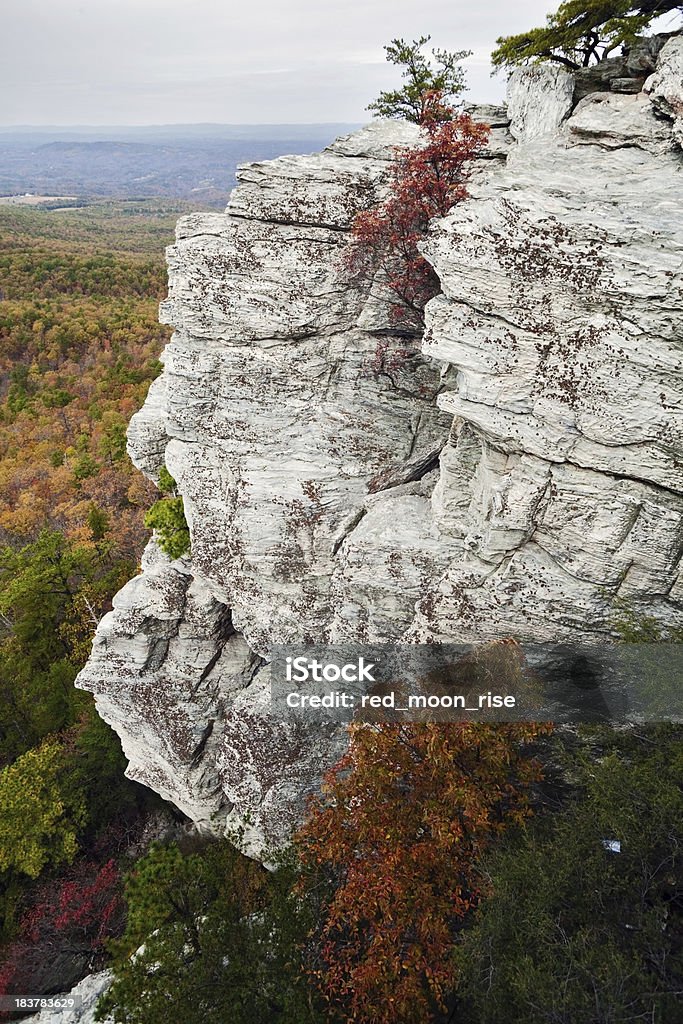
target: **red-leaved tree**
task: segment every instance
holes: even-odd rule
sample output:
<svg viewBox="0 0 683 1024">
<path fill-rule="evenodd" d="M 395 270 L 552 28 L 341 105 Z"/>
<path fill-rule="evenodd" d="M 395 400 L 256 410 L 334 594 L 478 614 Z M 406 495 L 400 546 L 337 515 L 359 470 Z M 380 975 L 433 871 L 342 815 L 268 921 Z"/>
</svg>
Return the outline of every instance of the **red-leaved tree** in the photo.
<svg viewBox="0 0 683 1024">
<path fill-rule="evenodd" d="M 297 839 L 308 885 L 332 885 L 332 892 L 307 954 L 309 975 L 340 1019 L 366 1024 L 422 1024 L 444 1008 L 446 997 L 454 991 L 458 979 L 452 951 L 458 930 L 479 899 L 478 858 L 487 845 L 510 824 L 522 822 L 529 812 L 529 786 L 540 777 L 540 768 L 523 747 L 550 729 L 545 725 L 457 723 L 353 726 L 350 749 L 327 778 L 323 793 Z"/>
<path fill-rule="evenodd" d="M 423 306 L 439 291 L 439 282 L 431 266 L 418 250 L 418 243 L 426 237 L 430 219 L 448 214 L 455 204 L 467 197 L 467 182 L 473 160 L 485 145 L 489 134 L 488 126 L 475 122 L 468 115 L 452 113 L 452 120 L 443 120 L 445 106 L 435 93 L 422 126 L 426 144 L 415 148 L 397 149 L 395 158 L 389 198 L 377 208 L 358 213 L 352 225 L 352 239 L 344 259 L 346 268 L 357 281 L 372 281 L 379 273 L 379 279 L 397 298 L 391 310 L 396 321 L 405 321 L 411 326 L 422 323 Z"/>
<path fill-rule="evenodd" d="M 30 904 L 22 916 L 17 937 L 3 950 L 0 968 L 0 994 L 33 993 L 40 994 L 53 989 L 56 965 L 75 972 L 74 982 L 97 963 L 104 950 L 106 940 L 120 934 L 125 920 L 125 909 L 121 876 L 115 861 L 111 859 L 103 865 L 77 860 L 67 874 L 41 884 L 32 895 Z"/>
<path fill-rule="evenodd" d="M 102 951 L 105 940 L 117 932 L 123 924 L 124 911 L 121 875 L 115 862 L 112 858 L 102 866 L 86 863 L 78 866 L 78 871 L 60 883 L 56 892 L 48 890 L 25 916 L 22 922 L 22 932 L 28 939 L 44 947 L 55 944 L 67 943 L 77 951 Z"/>
</svg>

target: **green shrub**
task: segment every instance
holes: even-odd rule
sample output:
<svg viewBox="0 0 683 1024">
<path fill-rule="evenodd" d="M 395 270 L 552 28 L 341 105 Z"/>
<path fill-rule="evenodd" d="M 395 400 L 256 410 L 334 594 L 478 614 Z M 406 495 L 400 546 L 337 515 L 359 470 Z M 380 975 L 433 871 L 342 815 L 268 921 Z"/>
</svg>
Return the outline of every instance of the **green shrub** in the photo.
<svg viewBox="0 0 683 1024">
<path fill-rule="evenodd" d="M 184 512 L 183 497 L 160 498 L 149 510 L 144 517 L 145 526 L 155 531 L 160 548 L 171 558 L 178 559 L 190 550 L 190 535 Z"/>
<path fill-rule="evenodd" d="M 159 547 L 170 557 L 176 559 L 190 551 L 190 535 L 184 512 L 183 498 L 177 494 L 177 484 L 164 464 L 159 471 L 157 486 L 160 492 L 166 496 L 157 501 L 146 514 L 144 520 L 145 526 L 156 531 Z"/>
<path fill-rule="evenodd" d="M 623 1024 L 637 1020 L 663 1024 L 678 1019 L 683 978 L 683 791 L 683 742 L 680 728 L 666 726 L 640 735 L 611 736 L 610 748 L 597 764 L 586 761 L 580 768 L 581 792 L 564 811 L 534 818 L 530 827 L 485 864 L 492 892 L 483 903 L 475 926 L 465 937 L 458 950 L 465 1004 L 460 1020 L 475 1024 Z M 607 840 L 620 842 L 620 853 L 607 848 Z"/>
<path fill-rule="evenodd" d="M 165 465 L 160 468 L 158 479 L 158 488 L 161 493 L 174 495 L 177 493 L 176 488 L 176 482 L 168 470 Z"/>
</svg>

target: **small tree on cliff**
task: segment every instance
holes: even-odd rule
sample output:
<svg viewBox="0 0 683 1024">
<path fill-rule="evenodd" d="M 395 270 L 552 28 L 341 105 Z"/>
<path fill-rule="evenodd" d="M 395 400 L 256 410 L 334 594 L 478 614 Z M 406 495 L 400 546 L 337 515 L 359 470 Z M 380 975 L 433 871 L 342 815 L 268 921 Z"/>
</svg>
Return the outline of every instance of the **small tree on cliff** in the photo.
<svg viewBox="0 0 683 1024">
<path fill-rule="evenodd" d="M 680 0 L 567 0 L 552 14 L 548 15 L 545 27 L 498 39 L 498 45 L 492 54 L 492 63 L 497 67 L 509 67 L 542 61 L 555 61 L 575 70 L 603 59 L 617 47 L 630 44 L 645 31 L 654 19 L 665 13 L 683 10 Z"/>
<path fill-rule="evenodd" d="M 488 126 L 476 123 L 468 115 L 456 115 L 450 107 L 451 120 L 441 120 L 439 113 L 443 106 L 440 94 L 434 94 L 429 101 L 437 116 L 424 122 L 425 144 L 415 148 L 397 150 L 389 198 L 378 208 L 359 213 L 352 224 L 352 242 L 345 256 L 346 268 L 357 281 L 371 282 L 378 273 L 382 282 L 397 298 L 392 311 L 395 318 L 413 328 L 421 325 L 424 306 L 439 290 L 438 280 L 431 266 L 418 250 L 418 243 L 426 237 L 430 219 L 445 215 L 468 194 L 466 185 L 472 160 L 487 142 Z"/>
<path fill-rule="evenodd" d="M 453 52 L 437 49 L 431 49 L 432 62 L 422 51 L 431 38 L 428 34 L 409 43 L 400 38 L 393 39 L 389 45 L 384 47 L 388 61 L 403 68 L 402 77 L 407 81 L 401 89 L 381 92 L 378 98 L 366 108 L 381 117 L 402 118 L 415 123 L 422 124 L 437 117 L 441 120 L 449 120 L 454 114 L 449 102 L 455 100 L 465 89 L 464 72 L 459 62 L 471 55 L 471 51 L 459 51 Z M 436 94 L 440 97 L 440 104 L 433 103 Z"/>
<path fill-rule="evenodd" d="M 183 497 L 177 494 L 176 483 L 166 467 L 162 466 L 159 473 L 158 488 L 165 496 L 154 503 L 144 516 L 145 527 L 155 530 L 160 548 L 171 558 L 176 559 L 181 557 L 189 551 L 191 543 L 189 529 L 185 515 Z"/>
</svg>

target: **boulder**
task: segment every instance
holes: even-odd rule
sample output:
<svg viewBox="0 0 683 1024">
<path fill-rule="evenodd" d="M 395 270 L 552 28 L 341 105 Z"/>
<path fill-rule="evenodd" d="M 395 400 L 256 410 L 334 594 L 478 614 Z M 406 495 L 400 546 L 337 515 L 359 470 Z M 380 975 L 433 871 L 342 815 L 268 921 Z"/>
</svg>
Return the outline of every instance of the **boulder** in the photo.
<svg viewBox="0 0 683 1024">
<path fill-rule="evenodd" d="M 515 69 L 510 75 L 507 86 L 507 109 L 510 119 L 510 132 L 517 141 L 526 141 L 543 135 L 555 133 L 562 122 L 570 113 L 573 105 L 574 83 L 573 75 L 561 67 L 549 63 Z"/>
</svg>

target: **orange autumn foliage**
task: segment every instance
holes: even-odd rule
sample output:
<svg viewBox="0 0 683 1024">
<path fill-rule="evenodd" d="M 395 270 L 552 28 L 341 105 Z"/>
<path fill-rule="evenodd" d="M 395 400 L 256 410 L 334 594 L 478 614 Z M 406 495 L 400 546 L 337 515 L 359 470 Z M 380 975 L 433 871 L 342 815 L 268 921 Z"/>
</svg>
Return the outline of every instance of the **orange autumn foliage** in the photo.
<svg viewBox="0 0 683 1024">
<path fill-rule="evenodd" d="M 298 839 L 303 866 L 311 876 L 334 886 L 322 921 L 308 951 L 308 972 L 340 1019 L 365 1024 L 422 1024 L 444 1008 L 446 998 L 456 988 L 457 974 L 452 952 L 456 932 L 479 899 L 478 859 L 485 847 L 510 825 L 523 822 L 529 811 L 529 788 L 541 776 L 538 764 L 523 747 L 549 731 L 549 726 L 530 723 L 491 724 L 461 723 L 352 726 L 350 750 L 326 778 L 325 787 Z"/>
<path fill-rule="evenodd" d="M 0 216 L 0 316 L 0 544 L 31 542 L 45 526 L 62 531 L 73 543 L 92 544 L 88 516 L 94 507 L 108 516 L 108 538 L 114 541 L 117 556 L 133 565 L 147 534 L 142 521 L 145 508 L 153 501 L 154 487 L 145 486 L 135 501 L 129 495 L 137 476 L 125 453 L 125 428 L 132 414 L 142 405 L 149 384 L 159 372 L 158 356 L 170 332 L 158 323 L 157 305 L 167 288 L 161 251 L 148 256 L 149 234 L 156 235 L 156 222 L 151 218 L 115 217 L 98 208 L 93 212 L 75 211 L 66 223 L 45 214 L 5 211 Z M 121 247 L 119 252 L 106 251 L 108 245 Z M 50 237 L 58 229 L 63 238 Z M 170 232 L 170 217 L 163 230 Z"/>
</svg>

